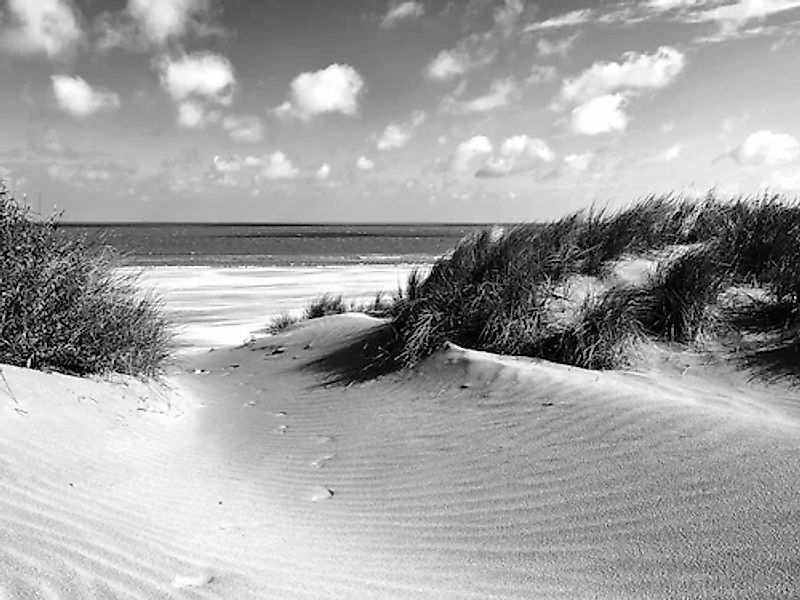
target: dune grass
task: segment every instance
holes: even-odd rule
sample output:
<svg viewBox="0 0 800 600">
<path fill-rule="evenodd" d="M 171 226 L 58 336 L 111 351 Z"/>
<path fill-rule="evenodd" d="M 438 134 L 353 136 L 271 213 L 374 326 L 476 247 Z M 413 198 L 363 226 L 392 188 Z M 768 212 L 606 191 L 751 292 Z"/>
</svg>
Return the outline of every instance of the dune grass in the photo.
<svg viewBox="0 0 800 600">
<path fill-rule="evenodd" d="M 629 363 L 639 343 L 647 339 L 688 345 L 728 327 L 740 327 L 746 316 L 749 322 L 792 318 L 800 312 L 800 207 L 777 196 L 723 200 L 710 193 L 705 199 L 687 199 L 674 195 L 652 196 L 618 213 L 591 210 L 545 224 L 519 225 L 506 230 L 488 229 L 462 240 L 449 255 L 437 261 L 426 278 L 414 272 L 391 310 L 401 364 L 413 366 L 448 341 L 476 349 L 542 358 L 593 369 L 616 368 Z M 634 284 L 614 282 L 608 277 L 622 255 L 658 256 L 658 268 L 645 280 Z M 719 296 L 732 286 L 751 286 L 763 291 L 765 299 L 734 318 L 732 312 L 719 310 Z M 573 292 L 587 276 L 598 282 L 599 291 L 586 297 Z"/>
<path fill-rule="evenodd" d="M 158 298 L 137 291 L 134 276 L 120 274 L 118 257 L 99 243 L 61 235 L 57 217 L 38 219 L 4 188 L 0 188 L 0 279 L 3 283 L 0 298 L 0 361 L 9 364 L 81 375 L 116 372 L 140 376 L 153 376 L 170 351 L 170 335 Z"/>
</svg>

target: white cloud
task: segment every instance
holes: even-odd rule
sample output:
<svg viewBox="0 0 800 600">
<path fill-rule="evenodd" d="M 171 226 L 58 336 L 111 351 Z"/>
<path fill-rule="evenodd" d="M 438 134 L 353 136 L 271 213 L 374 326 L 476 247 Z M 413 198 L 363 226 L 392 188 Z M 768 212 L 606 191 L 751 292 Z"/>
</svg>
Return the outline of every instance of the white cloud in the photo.
<svg viewBox="0 0 800 600">
<path fill-rule="evenodd" d="M 244 166 L 244 162 L 240 157 L 236 156 L 227 159 L 218 155 L 213 158 L 213 166 L 216 171 L 224 174 L 241 172 Z"/>
<path fill-rule="evenodd" d="M 331 173 L 331 167 L 325 162 L 318 170 L 316 174 L 317 179 L 324 180 L 328 179 Z"/>
<path fill-rule="evenodd" d="M 654 54 L 642 54 L 631 52 L 624 54 L 622 62 L 598 62 L 575 78 L 567 79 L 562 86 L 561 96 L 567 101 L 580 102 L 621 90 L 635 90 L 663 88 L 672 83 L 685 66 L 685 57 L 681 52 L 671 47 L 660 47 Z"/>
<path fill-rule="evenodd" d="M 337 112 L 351 117 L 357 113 L 360 95 L 364 88 L 364 81 L 356 69 L 349 65 L 334 63 L 323 69 L 313 72 L 303 72 L 291 82 L 289 99 L 275 110 L 276 114 L 285 117 L 295 116 L 307 121 L 320 114 Z"/>
<path fill-rule="evenodd" d="M 192 100 L 188 100 L 178 104 L 178 112 L 176 120 L 178 126 L 190 129 L 199 129 L 205 127 L 208 123 L 216 121 L 218 114 L 214 111 L 208 111 L 202 103 Z"/>
<path fill-rule="evenodd" d="M 380 28 L 389 28 L 393 27 L 402 21 L 414 19 L 422 17 L 425 13 L 424 5 L 420 2 L 416 1 L 405 1 L 390 7 L 381 22 Z"/>
<path fill-rule="evenodd" d="M 71 0 L 6 0 L 7 8 L 0 13 L 0 46 L 4 51 L 21 54 L 43 54 L 51 58 L 57 58 L 70 53 L 84 41 L 84 35 L 77 11 Z"/>
<path fill-rule="evenodd" d="M 364 156 L 360 156 L 356 161 L 356 165 L 359 170 L 365 171 L 369 171 L 374 169 L 375 165 L 374 161 Z"/>
<path fill-rule="evenodd" d="M 469 171 L 472 167 L 476 158 L 485 158 L 493 152 L 493 146 L 490 140 L 485 136 L 479 135 L 471 138 L 463 142 L 458 146 L 452 162 L 454 170 L 461 172 Z"/>
<path fill-rule="evenodd" d="M 584 172 L 588 171 L 594 161 L 595 157 L 594 153 L 589 152 L 578 154 L 572 154 L 565 156 L 563 160 L 566 167 L 568 169 L 575 172 Z"/>
<path fill-rule="evenodd" d="M 265 157 L 262 168 L 260 172 L 261 176 L 269 180 L 290 179 L 294 179 L 299 175 L 299 171 L 292 163 L 284 153 L 280 151 L 276 151 Z"/>
<path fill-rule="evenodd" d="M 586 135 L 595 135 L 615 131 L 624 131 L 628 123 L 628 117 L 623 110 L 627 102 L 622 93 L 597 97 L 575 108 L 572 112 L 572 128 L 575 133 Z"/>
<path fill-rule="evenodd" d="M 228 59 L 223 56 L 208 52 L 193 53 L 175 58 L 163 58 L 159 65 L 161 85 L 175 101 L 180 102 L 192 98 L 225 105 L 231 105 L 236 82 L 235 73 L 232 65 Z"/>
<path fill-rule="evenodd" d="M 733 34 L 749 22 L 753 20 L 762 20 L 771 15 L 800 7 L 800 0 L 740 0 L 733 3 L 724 4 L 705 10 L 694 16 L 693 21 L 717 21 L 720 26 L 720 33 L 723 37 Z"/>
<path fill-rule="evenodd" d="M 545 57 L 557 55 L 563 57 L 565 57 L 572 48 L 579 35 L 578 33 L 573 35 L 559 40 L 552 41 L 542 38 L 537 40 L 537 51 L 539 55 Z"/>
<path fill-rule="evenodd" d="M 461 100 L 457 99 L 452 95 L 445 97 L 441 106 L 442 110 L 454 113 L 483 113 L 492 111 L 509 105 L 519 94 L 519 87 L 513 79 L 508 78 L 506 79 L 499 79 L 492 82 L 489 92 L 484 95 L 468 100 Z"/>
<path fill-rule="evenodd" d="M 553 162 L 555 155 L 547 143 L 540 139 L 531 137 L 523 134 L 510 137 L 504 141 L 500 148 L 498 155 L 489 157 L 483 167 L 477 171 L 476 176 L 481 177 L 501 177 L 531 170 L 539 164 Z"/>
<path fill-rule="evenodd" d="M 128 0 L 127 10 L 140 26 L 141 31 L 150 42 L 157 45 L 164 45 L 168 40 L 182 37 L 196 22 L 196 18 L 203 15 L 209 11 L 210 5 L 209 0 Z"/>
<path fill-rule="evenodd" d="M 439 81 L 451 80 L 464 75 L 471 70 L 491 64 L 497 56 L 499 47 L 504 38 L 510 37 L 514 31 L 525 7 L 521 0 L 506 0 L 503 4 L 495 9 L 492 28 L 484 32 L 471 34 L 458 42 L 454 48 L 440 51 L 426 66 L 425 72 L 428 78 Z"/>
<path fill-rule="evenodd" d="M 531 69 L 530 74 L 526 80 L 526 85 L 535 85 L 548 82 L 554 80 L 557 75 L 557 71 L 555 67 L 548 65 L 534 65 Z"/>
<path fill-rule="evenodd" d="M 664 162 L 671 162 L 678 159 L 681 155 L 684 147 L 682 144 L 675 144 L 667 149 L 662 153 L 660 158 Z"/>
<path fill-rule="evenodd" d="M 800 172 L 787 173 L 785 172 L 779 171 L 772 174 L 768 180 L 763 183 L 761 187 L 768 189 L 777 188 L 784 191 L 793 192 L 800 192 Z"/>
<path fill-rule="evenodd" d="M 412 135 L 411 131 L 407 128 L 400 124 L 394 123 L 390 123 L 378 139 L 376 143 L 377 149 L 382 151 L 404 147 L 410 139 Z"/>
<path fill-rule="evenodd" d="M 228 115 L 222 119 L 222 128 L 228 133 L 232 140 L 243 143 L 255 143 L 264 139 L 264 126 L 262 120 L 258 116 L 252 115 Z"/>
<path fill-rule="evenodd" d="M 790 163 L 797 159 L 800 154 L 800 144 L 797 139 L 790 135 L 776 133 L 766 130 L 760 130 L 748 136 L 743 143 L 731 152 L 734 159 L 743 164 L 754 165 L 774 165 Z"/>
<path fill-rule="evenodd" d="M 84 118 L 101 111 L 107 111 L 119 109 L 120 101 L 118 94 L 107 90 L 92 87 L 83 78 L 76 76 L 72 77 L 57 75 L 51 77 L 54 92 L 59 108 L 77 118 Z"/>
<path fill-rule="evenodd" d="M 456 78 L 464 74 L 470 69 L 472 65 L 470 57 L 468 53 L 462 49 L 454 49 L 450 50 L 442 50 L 428 65 L 426 71 L 428 77 L 435 80 L 444 81 Z"/>
<path fill-rule="evenodd" d="M 547 30 L 559 29 L 567 27 L 572 27 L 583 24 L 591 20 L 594 13 L 589 9 L 581 9 L 566 13 L 535 23 L 533 23 L 525 27 L 524 32 L 529 32 Z"/>
</svg>

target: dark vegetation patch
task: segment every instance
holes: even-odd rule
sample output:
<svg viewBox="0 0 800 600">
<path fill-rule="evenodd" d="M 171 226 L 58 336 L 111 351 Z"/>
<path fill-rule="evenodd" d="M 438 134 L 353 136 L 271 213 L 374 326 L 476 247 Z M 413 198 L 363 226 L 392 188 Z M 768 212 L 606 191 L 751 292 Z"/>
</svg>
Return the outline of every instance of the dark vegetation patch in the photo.
<svg viewBox="0 0 800 600">
<path fill-rule="evenodd" d="M 90 241 L 83 237 L 61 235 L 57 216 L 41 220 L 15 200 L 4 187 L 0 187 L 0 362 L 15 365 L 82 375 L 112 372 L 148 376 L 155 375 L 170 349 L 170 334 L 158 299 L 137 290 L 135 276 L 120 274 L 118 257 L 99 240 Z"/>
</svg>

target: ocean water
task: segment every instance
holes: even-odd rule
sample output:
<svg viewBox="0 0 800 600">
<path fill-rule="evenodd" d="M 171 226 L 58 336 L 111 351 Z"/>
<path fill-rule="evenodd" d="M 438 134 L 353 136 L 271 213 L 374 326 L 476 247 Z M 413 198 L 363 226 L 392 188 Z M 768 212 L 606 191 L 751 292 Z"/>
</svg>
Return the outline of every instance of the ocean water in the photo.
<svg viewBox="0 0 800 600">
<path fill-rule="evenodd" d="M 111 225 L 67 225 L 64 231 L 69 235 L 86 235 L 90 240 L 99 239 L 117 249 L 126 256 L 129 264 L 144 266 L 302 266 L 418 263 L 427 262 L 451 249 L 463 236 L 480 229 L 480 225 L 395 224 L 385 225 L 348 225 L 344 224 L 300 225 L 175 224 L 115 224 Z"/>
<path fill-rule="evenodd" d="M 165 311 L 173 324 L 175 340 L 181 352 L 240 344 L 265 327 L 273 316 L 280 313 L 300 314 L 309 301 L 325 293 L 339 294 L 349 301 L 371 300 L 379 290 L 389 295 L 402 286 L 413 269 L 429 267 L 435 259 L 450 250 L 462 236 L 477 230 L 480 226 L 448 225 L 137 225 L 87 225 L 65 227 L 67 235 L 84 235 L 111 245 L 127 256 L 124 270 L 139 272 L 139 285 L 143 290 L 154 291 L 163 301 Z"/>
</svg>

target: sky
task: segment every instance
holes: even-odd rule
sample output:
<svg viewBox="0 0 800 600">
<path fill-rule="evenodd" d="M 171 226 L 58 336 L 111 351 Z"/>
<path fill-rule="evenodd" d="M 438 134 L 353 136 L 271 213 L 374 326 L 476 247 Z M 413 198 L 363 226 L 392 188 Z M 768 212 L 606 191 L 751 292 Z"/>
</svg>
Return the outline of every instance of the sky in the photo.
<svg viewBox="0 0 800 600">
<path fill-rule="evenodd" d="M 619 208 L 651 193 L 722 194 L 799 193 L 800 183 L 800 0 L 463 0 L 0 0 L 0 176 L 17 197 L 46 212 L 56 207 L 70 221 L 367 222 L 503 222 L 551 219 L 592 205 Z"/>
</svg>

